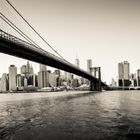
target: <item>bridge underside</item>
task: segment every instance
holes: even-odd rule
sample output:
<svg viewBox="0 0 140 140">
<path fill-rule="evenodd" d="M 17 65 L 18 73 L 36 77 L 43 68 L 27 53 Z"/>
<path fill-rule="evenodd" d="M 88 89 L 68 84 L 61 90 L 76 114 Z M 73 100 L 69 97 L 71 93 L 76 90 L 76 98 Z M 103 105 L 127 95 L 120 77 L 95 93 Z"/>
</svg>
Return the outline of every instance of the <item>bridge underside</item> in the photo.
<svg viewBox="0 0 140 140">
<path fill-rule="evenodd" d="M 53 56 L 48 55 L 45 53 L 43 53 L 36 49 L 33 49 L 23 44 L 19 43 L 6 39 L 2 37 L 0 37 L 0 52 L 14 56 L 36 62 L 53 67 L 78 75 L 87 79 L 91 81 L 91 90 L 100 90 L 99 86 L 98 82 L 99 83 L 98 79 L 97 79 L 88 73 L 80 69 L 69 63 L 68 64 L 65 62 L 59 60 L 61 59 L 56 59 L 56 57 L 51 57 Z M 102 88 L 107 87 L 107 85 L 102 82 L 101 83 Z"/>
</svg>

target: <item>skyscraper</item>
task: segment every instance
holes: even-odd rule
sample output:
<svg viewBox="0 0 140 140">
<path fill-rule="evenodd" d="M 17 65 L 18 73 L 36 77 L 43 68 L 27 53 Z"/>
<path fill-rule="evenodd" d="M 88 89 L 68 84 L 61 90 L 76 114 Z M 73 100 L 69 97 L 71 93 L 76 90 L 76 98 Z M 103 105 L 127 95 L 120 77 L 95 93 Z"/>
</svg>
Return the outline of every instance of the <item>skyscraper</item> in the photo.
<svg viewBox="0 0 140 140">
<path fill-rule="evenodd" d="M 79 69 L 80 66 L 80 63 L 78 58 L 76 58 L 75 61 L 75 67 L 76 65 Z M 80 77 L 78 75 L 74 75 L 74 78 L 79 79 Z"/>
<path fill-rule="evenodd" d="M 27 61 L 27 65 L 23 65 L 20 69 L 21 71 L 21 75 L 25 76 L 24 77 L 24 87 L 29 86 L 30 85 L 31 87 L 31 85 L 34 86 L 34 73 L 32 65 L 30 65 L 29 61 Z"/>
<path fill-rule="evenodd" d="M 78 58 L 76 58 L 75 61 L 75 65 L 78 67 L 80 67 L 80 63 Z"/>
<path fill-rule="evenodd" d="M 125 60 L 123 64 L 124 72 L 124 80 L 129 80 L 130 78 L 130 64 L 126 61 Z"/>
<path fill-rule="evenodd" d="M 123 67 L 123 63 L 119 63 L 118 66 L 118 76 L 120 80 L 124 79 L 123 76 L 124 71 L 123 73 L 124 70 Z"/>
<path fill-rule="evenodd" d="M 47 69 L 45 65 L 40 64 L 40 71 L 38 73 L 38 86 L 39 88 L 43 88 L 49 86 L 49 81 L 46 79 L 48 79 L 47 75 L 48 77 Z"/>
<path fill-rule="evenodd" d="M 49 73 L 49 85 L 52 87 L 56 87 L 57 85 L 57 81 L 56 74 L 54 73 Z"/>
<path fill-rule="evenodd" d="M 126 61 L 119 63 L 118 66 L 118 72 L 119 80 L 118 83 L 119 81 L 119 86 L 129 86 L 130 84 L 130 64 Z"/>
<path fill-rule="evenodd" d="M 17 73 L 17 69 L 14 65 L 10 65 L 9 70 L 9 91 L 16 91 L 17 90 L 16 77 Z"/>
<path fill-rule="evenodd" d="M 138 69 L 137 72 L 137 86 L 140 86 L 140 69 Z"/>
<path fill-rule="evenodd" d="M 25 65 L 21 66 L 20 71 L 21 69 L 21 74 L 23 74 L 28 77 L 31 75 L 33 75 L 34 71 L 33 73 L 33 69 L 32 65 L 30 65 L 29 61 L 27 61 L 27 65 Z"/>
<path fill-rule="evenodd" d="M 22 89 L 20 88 L 24 86 L 24 82 L 23 81 L 24 77 L 20 74 L 17 74 L 17 85 L 18 89 Z"/>
<path fill-rule="evenodd" d="M 137 78 L 140 79 L 140 69 L 138 69 L 137 72 Z"/>
<path fill-rule="evenodd" d="M 22 65 L 20 69 L 21 73 L 22 74 L 26 74 L 26 65 Z"/>
<path fill-rule="evenodd" d="M 6 73 L 5 72 L 2 76 L 1 81 L 1 90 L 2 92 L 6 92 L 8 89 L 8 78 Z"/>
<path fill-rule="evenodd" d="M 92 67 L 92 61 L 93 60 L 89 59 L 87 61 L 87 72 L 91 73 L 91 70 L 90 70 Z"/>
</svg>

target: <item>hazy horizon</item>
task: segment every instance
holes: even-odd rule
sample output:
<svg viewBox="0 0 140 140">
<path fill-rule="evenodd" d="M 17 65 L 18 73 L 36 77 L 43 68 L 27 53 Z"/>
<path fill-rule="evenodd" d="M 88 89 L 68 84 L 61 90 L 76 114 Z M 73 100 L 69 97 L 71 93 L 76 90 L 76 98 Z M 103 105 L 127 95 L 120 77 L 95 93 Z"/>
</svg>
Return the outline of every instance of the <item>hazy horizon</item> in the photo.
<svg viewBox="0 0 140 140">
<path fill-rule="evenodd" d="M 140 0 L 74 0 L 68 1 L 70 0 L 23 0 L 9 0 L 27 20 L 62 56 L 73 64 L 76 57 L 77 56 L 80 61 L 80 67 L 86 70 L 86 59 L 93 59 L 93 66 L 101 66 L 102 72 L 102 77 L 104 81 L 107 81 L 108 85 L 111 81 L 111 78 L 115 78 L 118 74 L 118 63 L 124 61 L 128 61 L 130 64 L 130 72 L 135 73 L 137 69 L 140 69 L 140 27 Z M 48 51 L 52 52 L 49 47 L 45 46 L 45 45 L 18 16 L 11 9 L 4 0 L 1 0 L 2 3 L 1 8 L 1 12 L 7 16 L 21 29 L 33 39 L 42 47 Z M 15 64 L 19 68 L 21 65 L 26 64 L 26 60 L 24 60 L 10 56 L 0 53 L 0 78 L 3 73 L 8 72 L 8 66 L 11 64 Z M 10 28 L 6 26 L 4 22 L 1 22 L 1 28 L 8 32 L 13 33 Z M 36 73 L 39 67 L 37 63 L 32 63 Z"/>
</svg>

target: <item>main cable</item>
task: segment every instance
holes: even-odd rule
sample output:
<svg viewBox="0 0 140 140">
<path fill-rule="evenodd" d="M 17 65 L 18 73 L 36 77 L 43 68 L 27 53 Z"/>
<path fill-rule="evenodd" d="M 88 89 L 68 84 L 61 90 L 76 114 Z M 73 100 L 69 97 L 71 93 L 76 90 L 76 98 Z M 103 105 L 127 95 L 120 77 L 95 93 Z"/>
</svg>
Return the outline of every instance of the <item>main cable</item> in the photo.
<svg viewBox="0 0 140 140">
<path fill-rule="evenodd" d="M 64 60 L 66 61 L 63 57 L 63 56 L 58 53 L 45 39 L 37 32 L 33 26 L 31 26 L 31 25 L 19 12 L 9 1 L 10 0 L 6 0 L 6 1 L 15 11 L 26 23 L 26 25 L 27 23 L 29 27 L 42 39 L 52 50 Z"/>
<path fill-rule="evenodd" d="M 28 39 L 24 36 L 14 27 L 7 21 L 1 16 L 0 15 L 1 20 L 2 18 L 5 23 L 6 23 L 13 29 L 23 37 L 23 38 L 31 43 Z"/>
<path fill-rule="evenodd" d="M 19 29 L 16 25 L 10 21 L 7 17 L 5 16 L 0 12 L 0 14 L 1 16 L 0 16 L 7 23 L 7 21 L 9 22 L 9 24 L 11 24 L 12 26 L 17 29 L 16 31 L 18 30 L 19 32 L 18 33 L 20 32 L 21 33 L 20 35 L 22 34 L 22 35 L 26 36 L 24 38 L 29 42 L 32 44 L 36 45 L 38 48 L 42 48 L 32 40 L 30 37 L 27 36 L 22 30 Z M 3 17 L 5 17 L 3 18 Z M 4 19 L 4 18 L 6 18 Z M 5 19 L 7 19 L 5 20 Z M 6 20 L 8 20 L 6 21 Z M 15 29 L 14 29 L 15 30 Z M 22 36 L 23 37 L 23 36 Z M 26 38 L 25 38 L 26 37 Z"/>
<path fill-rule="evenodd" d="M 7 18 L 3 14 L 1 14 L 1 12 L 0 12 L 0 17 L 5 23 L 7 23 L 11 28 L 14 29 L 18 34 L 20 34 L 24 39 L 30 43 L 30 45 L 32 45 L 32 47 L 36 48 L 36 49 L 40 49 L 44 54 L 48 54 L 48 52 L 44 50 L 32 40 L 25 34 L 19 29 Z M 35 44 L 32 43 L 35 43 Z M 36 45 L 35 45 L 36 44 Z M 37 46 L 36 45 L 37 45 Z M 50 54 L 50 53 L 49 54 Z"/>
</svg>

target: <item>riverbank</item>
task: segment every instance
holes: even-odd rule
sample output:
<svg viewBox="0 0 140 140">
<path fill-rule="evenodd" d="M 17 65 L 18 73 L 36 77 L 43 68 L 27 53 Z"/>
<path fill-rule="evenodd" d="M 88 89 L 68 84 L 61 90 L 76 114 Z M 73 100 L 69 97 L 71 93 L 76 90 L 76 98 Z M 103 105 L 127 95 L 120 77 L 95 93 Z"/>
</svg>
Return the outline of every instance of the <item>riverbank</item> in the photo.
<svg viewBox="0 0 140 140">
<path fill-rule="evenodd" d="M 0 94 L 0 102 L 11 101 L 25 100 L 37 98 L 47 98 L 56 97 L 63 96 L 74 95 L 78 95 L 82 94 L 83 96 L 83 94 L 96 93 L 95 91 L 61 91 L 59 92 L 42 92 L 26 93 L 9 93 Z M 7 95 L 8 94 L 8 97 Z"/>
</svg>

